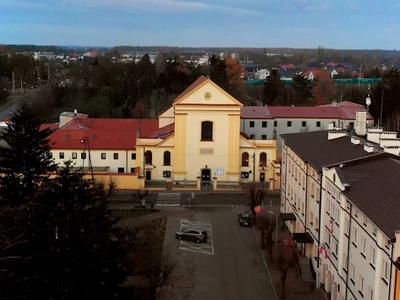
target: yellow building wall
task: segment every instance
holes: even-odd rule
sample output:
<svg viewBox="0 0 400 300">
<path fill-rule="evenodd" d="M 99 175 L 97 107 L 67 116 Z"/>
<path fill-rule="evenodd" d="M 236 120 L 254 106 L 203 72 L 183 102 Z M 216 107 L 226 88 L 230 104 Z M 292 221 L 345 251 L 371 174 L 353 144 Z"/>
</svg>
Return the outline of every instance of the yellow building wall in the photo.
<svg viewBox="0 0 400 300">
<path fill-rule="evenodd" d="M 395 298 L 395 300 L 400 300 L 400 271 L 398 270 L 396 270 L 396 281 L 395 286 L 396 288 L 394 292 Z"/>
</svg>

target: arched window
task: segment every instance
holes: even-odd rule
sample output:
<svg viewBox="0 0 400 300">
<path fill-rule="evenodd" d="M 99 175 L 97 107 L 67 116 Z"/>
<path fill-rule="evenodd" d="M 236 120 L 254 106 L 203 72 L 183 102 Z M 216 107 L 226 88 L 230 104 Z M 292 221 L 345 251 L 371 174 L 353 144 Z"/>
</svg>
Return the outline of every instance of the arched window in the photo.
<svg viewBox="0 0 400 300">
<path fill-rule="evenodd" d="M 246 152 L 245 151 L 242 155 L 242 166 L 249 166 L 249 154 Z"/>
<path fill-rule="evenodd" d="M 261 152 L 263 153 L 260 153 L 259 161 L 260 166 L 266 166 L 267 157 L 265 152 Z"/>
<path fill-rule="evenodd" d="M 213 139 L 213 123 L 209 121 L 204 121 L 202 122 L 201 133 L 201 141 L 212 141 Z"/>
<path fill-rule="evenodd" d="M 146 151 L 145 154 L 145 164 L 148 165 L 152 165 L 152 152 L 150 151 Z"/>
<path fill-rule="evenodd" d="M 171 164 L 171 155 L 169 151 L 165 151 L 164 154 L 163 165 L 168 166 L 172 165 Z"/>
</svg>

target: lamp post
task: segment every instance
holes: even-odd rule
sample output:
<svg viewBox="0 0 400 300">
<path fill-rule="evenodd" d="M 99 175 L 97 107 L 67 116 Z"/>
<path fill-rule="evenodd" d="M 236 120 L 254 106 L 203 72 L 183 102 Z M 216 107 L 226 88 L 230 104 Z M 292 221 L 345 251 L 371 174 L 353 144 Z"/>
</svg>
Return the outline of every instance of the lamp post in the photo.
<svg viewBox="0 0 400 300">
<path fill-rule="evenodd" d="M 271 213 L 269 214 L 275 215 L 276 219 L 275 238 L 276 239 L 275 244 L 275 253 L 276 251 L 275 255 L 277 259 L 278 255 L 278 215 L 275 213 L 271 211 L 268 211 L 268 213 Z"/>
</svg>

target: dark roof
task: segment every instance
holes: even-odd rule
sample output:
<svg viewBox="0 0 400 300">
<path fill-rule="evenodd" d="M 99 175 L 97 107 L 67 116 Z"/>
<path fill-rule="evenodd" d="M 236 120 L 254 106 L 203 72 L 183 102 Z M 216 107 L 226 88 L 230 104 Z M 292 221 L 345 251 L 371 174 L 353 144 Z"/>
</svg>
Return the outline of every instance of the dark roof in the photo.
<svg viewBox="0 0 400 300">
<path fill-rule="evenodd" d="M 342 162 L 375 154 L 366 152 L 362 143 L 356 145 L 351 142 L 351 137 L 349 136 L 328 140 L 328 131 L 316 131 L 314 132 L 308 132 L 289 134 L 284 134 L 280 135 L 285 142 L 285 144 L 293 150 L 303 161 L 307 162 L 315 168 L 319 172 L 321 172 L 323 166 L 331 165 Z"/>
<path fill-rule="evenodd" d="M 391 239 L 395 237 L 395 232 L 400 230 L 399 203 L 400 203 L 400 157 L 385 153 L 382 153 L 375 156 L 343 164 L 342 167 L 335 167 L 341 182 L 350 184 L 350 188 L 343 192 L 347 199 L 351 202 L 365 215 L 386 235 Z"/>
<path fill-rule="evenodd" d="M 314 241 L 314 240 L 311 235 L 307 232 L 305 233 L 294 233 L 292 234 L 293 240 L 294 240 L 298 243 L 313 243 Z"/>
<path fill-rule="evenodd" d="M 295 215 L 293 214 L 295 213 L 280 213 L 281 218 L 285 221 L 295 221 L 296 219 Z"/>
</svg>

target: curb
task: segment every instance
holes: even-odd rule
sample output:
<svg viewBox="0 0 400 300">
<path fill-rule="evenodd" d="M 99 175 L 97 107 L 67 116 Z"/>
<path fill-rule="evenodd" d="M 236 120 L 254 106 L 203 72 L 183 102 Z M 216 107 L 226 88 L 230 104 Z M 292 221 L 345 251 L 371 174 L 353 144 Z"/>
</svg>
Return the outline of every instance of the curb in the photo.
<svg viewBox="0 0 400 300">
<path fill-rule="evenodd" d="M 275 289 L 274 281 L 272 279 L 271 274 L 270 272 L 264 256 L 262 251 L 260 247 L 259 239 L 256 231 L 254 227 L 252 227 L 253 229 L 254 234 L 255 234 L 259 250 L 263 260 L 265 267 L 267 270 L 271 283 L 271 284 L 273 288 L 276 299 L 278 300 L 280 299 L 277 294 L 276 287 Z"/>
</svg>

